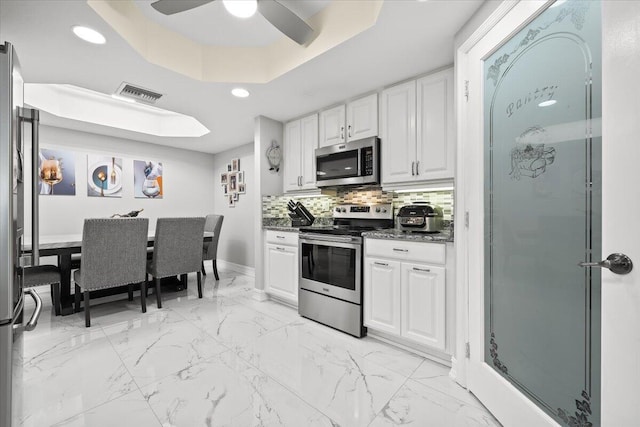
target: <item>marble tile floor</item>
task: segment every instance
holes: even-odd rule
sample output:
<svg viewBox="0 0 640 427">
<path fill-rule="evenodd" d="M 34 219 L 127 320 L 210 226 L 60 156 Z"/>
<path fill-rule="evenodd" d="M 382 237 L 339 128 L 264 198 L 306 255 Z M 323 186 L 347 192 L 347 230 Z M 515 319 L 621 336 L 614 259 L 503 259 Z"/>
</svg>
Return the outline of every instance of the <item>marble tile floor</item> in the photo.
<svg viewBox="0 0 640 427">
<path fill-rule="evenodd" d="M 212 274 L 206 275 L 204 298 L 198 300 L 194 275 L 189 276 L 189 290 L 163 293 L 164 308 L 158 311 L 152 294 L 148 301 L 148 313 L 141 314 L 138 296 L 131 302 L 126 301 L 126 293 L 114 301 L 96 300 L 92 306 L 92 328 L 85 329 L 83 313 L 59 318 L 52 314 L 48 288 L 38 289 L 46 306 L 36 329 L 23 334 L 18 344 L 23 353 L 13 362 L 21 382 L 14 394 L 14 426 L 35 427 L 52 426 L 183 427 L 206 426 L 435 426 L 500 426 L 476 398 L 448 378 L 448 368 L 368 337 L 359 340 L 298 316 L 295 310 L 271 301 L 260 302 L 253 299 L 254 278 L 223 271 L 217 283 Z"/>
</svg>

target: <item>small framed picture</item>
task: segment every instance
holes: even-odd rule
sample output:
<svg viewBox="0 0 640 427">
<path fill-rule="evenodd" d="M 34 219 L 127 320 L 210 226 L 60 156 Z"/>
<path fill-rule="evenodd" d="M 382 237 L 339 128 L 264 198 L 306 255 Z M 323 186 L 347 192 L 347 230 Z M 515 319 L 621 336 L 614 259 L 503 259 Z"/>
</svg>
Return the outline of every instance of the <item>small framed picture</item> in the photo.
<svg viewBox="0 0 640 427">
<path fill-rule="evenodd" d="M 222 175 L 221 173 L 221 178 L 220 182 L 222 185 L 226 185 L 228 182 L 228 175 L 227 173 L 223 173 Z"/>
<path fill-rule="evenodd" d="M 238 172 L 240 167 L 240 158 L 235 158 L 237 159 L 232 159 L 232 167 L 231 171 L 236 172 Z"/>
<path fill-rule="evenodd" d="M 234 201 L 238 201 L 239 199 L 239 193 L 236 192 L 231 194 L 233 194 L 233 197 Z"/>
<path fill-rule="evenodd" d="M 238 184 L 238 193 L 241 194 L 245 194 L 246 192 L 246 185 L 245 183 L 242 183 Z"/>
<path fill-rule="evenodd" d="M 235 207 L 236 201 L 235 203 L 234 195 L 232 194 L 230 194 L 227 196 L 228 200 L 228 206 L 231 207 Z"/>
<path fill-rule="evenodd" d="M 237 174 L 238 184 L 244 183 L 244 171 L 239 171 Z"/>
<path fill-rule="evenodd" d="M 231 164 L 227 164 L 227 172 L 231 172 L 232 170 L 232 166 Z"/>
<path fill-rule="evenodd" d="M 224 196 L 225 194 L 225 196 L 229 194 L 228 190 L 228 186 L 229 185 L 226 184 L 222 185 L 223 193 Z"/>
<path fill-rule="evenodd" d="M 228 176 L 228 182 L 229 188 L 228 190 L 230 193 L 237 192 L 237 188 L 238 182 L 237 177 L 237 173 L 229 173 Z"/>
</svg>

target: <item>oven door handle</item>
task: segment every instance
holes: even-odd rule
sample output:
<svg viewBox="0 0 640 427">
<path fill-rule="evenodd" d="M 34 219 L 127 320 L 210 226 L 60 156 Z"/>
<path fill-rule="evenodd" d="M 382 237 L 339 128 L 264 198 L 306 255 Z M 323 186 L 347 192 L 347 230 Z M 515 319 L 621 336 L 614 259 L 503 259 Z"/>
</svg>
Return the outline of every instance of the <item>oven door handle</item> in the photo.
<svg viewBox="0 0 640 427">
<path fill-rule="evenodd" d="M 302 241 L 312 242 L 313 241 L 341 243 L 350 243 L 357 244 L 357 238 L 349 237 L 326 237 L 325 235 L 311 234 L 301 234 L 298 238 Z"/>
</svg>

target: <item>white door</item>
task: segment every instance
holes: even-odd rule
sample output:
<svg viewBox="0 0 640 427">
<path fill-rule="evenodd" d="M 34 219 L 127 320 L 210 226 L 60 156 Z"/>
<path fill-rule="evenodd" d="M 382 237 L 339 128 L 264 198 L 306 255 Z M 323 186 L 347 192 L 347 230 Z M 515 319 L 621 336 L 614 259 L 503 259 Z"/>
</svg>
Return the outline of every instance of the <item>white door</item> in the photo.
<svg viewBox="0 0 640 427">
<path fill-rule="evenodd" d="M 320 128 L 319 133 L 319 146 L 323 147 L 345 142 L 346 141 L 345 116 L 345 105 L 341 105 L 331 109 L 323 111 L 320 114 L 319 124 Z"/>
<path fill-rule="evenodd" d="M 301 158 L 301 120 L 297 120 L 285 124 L 284 133 L 284 176 L 283 174 L 284 182 L 284 191 L 298 190 L 300 186 L 301 166 L 300 160 Z"/>
<path fill-rule="evenodd" d="M 352 141 L 364 138 L 373 137 L 378 135 L 378 95 L 376 93 L 349 103 L 346 110 L 347 136 L 347 141 Z"/>
<path fill-rule="evenodd" d="M 415 263 L 402 263 L 401 270 L 401 310 L 402 314 L 401 327 L 402 336 L 424 345 L 444 351 L 445 347 L 445 307 L 446 303 L 445 290 L 445 268 Z"/>
<path fill-rule="evenodd" d="M 412 81 L 384 90 L 382 94 L 381 119 L 382 168 L 382 178 L 383 184 L 413 181 L 415 177 L 416 145 L 416 81 Z"/>
<path fill-rule="evenodd" d="M 400 323 L 401 285 L 400 262 L 366 257 L 364 264 L 364 287 L 363 291 L 365 300 L 364 305 L 364 322 L 365 326 L 382 331 L 398 335 L 401 333 Z"/>
<path fill-rule="evenodd" d="M 609 270 L 579 266 L 578 262 L 597 262 L 614 253 L 624 253 L 637 262 L 640 258 L 640 226 L 636 217 L 640 203 L 640 173 L 636 164 L 640 157 L 638 112 L 640 60 L 636 44 L 640 37 L 640 1 L 571 1 L 554 3 L 541 1 L 505 2 L 483 28 L 458 50 L 459 79 L 459 93 L 460 135 L 457 209 L 469 214 L 469 229 L 457 228 L 458 255 L 463 255 L 459 277 L 468 282 L 469 302 L 468 334 L 471 348 L 467 376 L 469 388 L 505 426 L 581 425 L 621 427 L 638 425 L 640 417 L 640 358 L 640 276 L 637 268 L 623 276 Z"/>
<path fill-rule="evenodd" d="M 316 189 L 316 174 L 315 153 L 315 149 L 318 148 L 318 114 L 314 114 L 301 119 L 301 163 L 302 167 L 301 174 L 301 183 L 303 189 Z"/>
</svg>

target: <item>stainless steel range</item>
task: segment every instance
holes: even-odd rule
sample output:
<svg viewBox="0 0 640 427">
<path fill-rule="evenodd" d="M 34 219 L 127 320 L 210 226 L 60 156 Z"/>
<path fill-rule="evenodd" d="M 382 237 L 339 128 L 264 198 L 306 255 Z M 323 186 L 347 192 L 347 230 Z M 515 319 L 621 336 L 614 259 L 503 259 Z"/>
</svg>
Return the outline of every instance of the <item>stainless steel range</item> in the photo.
<svg viewBox="0 0 640 427">
<path fill-rule="evenodd" d="M 334 226 L 322 227 L 300 227 L 299 246 L 299 314 L 303 316 L 358 337 L 366 336 L 366 329 L 363 325 L 362 294 L 362 232 L 393 227 L 393 209 L 391 203 L 378 205 L 340 205 L 335 207 L 333 213 Z"/>
</svg>

